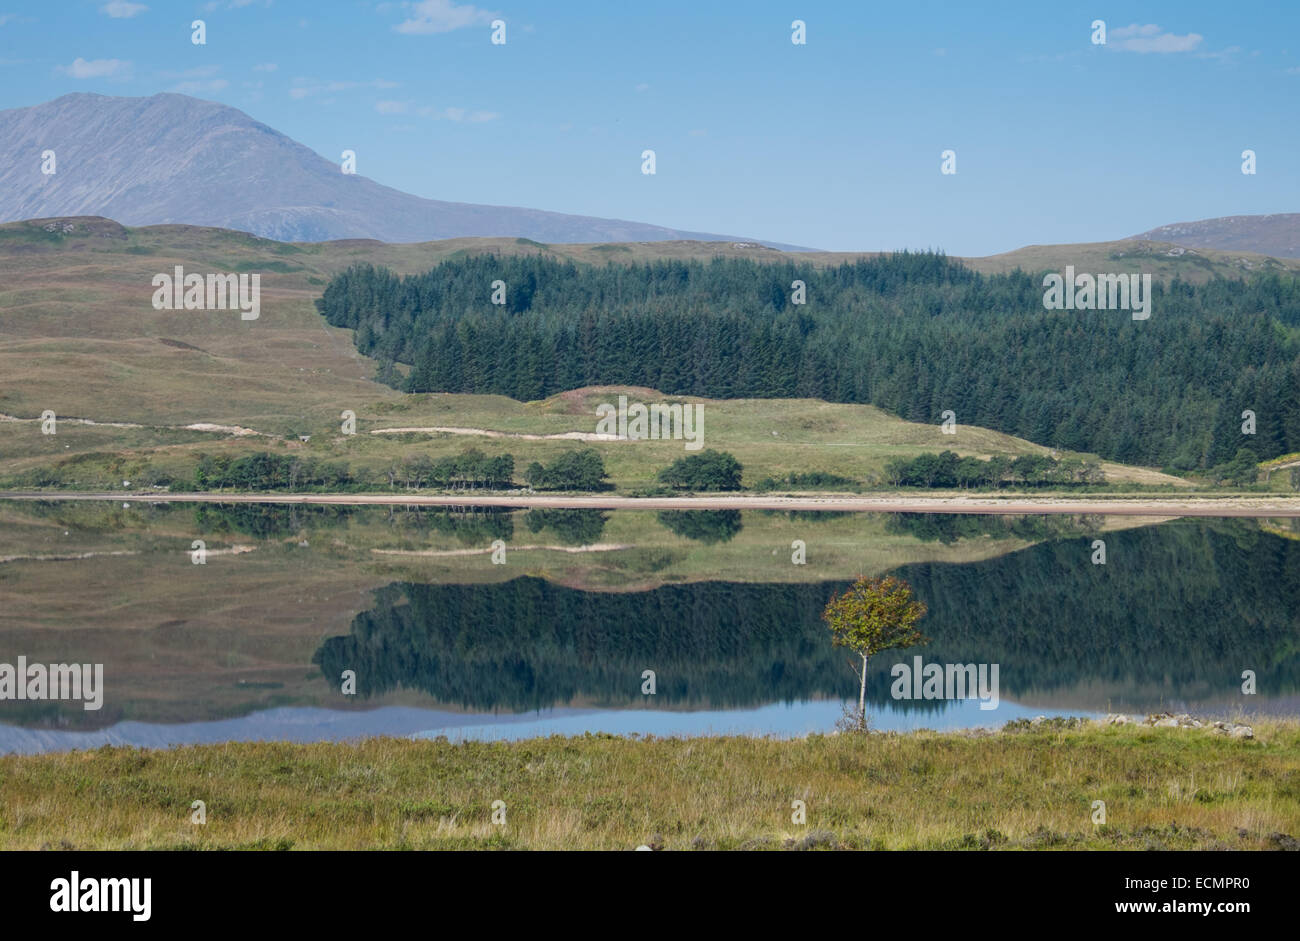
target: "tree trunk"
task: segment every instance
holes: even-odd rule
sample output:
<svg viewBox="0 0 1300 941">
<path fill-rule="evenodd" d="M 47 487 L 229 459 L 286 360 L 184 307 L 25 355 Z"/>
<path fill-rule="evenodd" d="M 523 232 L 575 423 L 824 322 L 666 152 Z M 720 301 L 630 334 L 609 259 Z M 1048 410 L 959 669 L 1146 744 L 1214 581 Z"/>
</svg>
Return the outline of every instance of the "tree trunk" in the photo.
<svg viewBox="0 0 1300 941">
<path fill-rule="evenodd" d="M 867 656 L 862 655 L 862 659 L 863 663 L 862 668 L 861 679 L 858 714 L 860 726 L 865 727 L 865 694 L 867 675 L 867 668 L 868 660 Z"/>
</svg>

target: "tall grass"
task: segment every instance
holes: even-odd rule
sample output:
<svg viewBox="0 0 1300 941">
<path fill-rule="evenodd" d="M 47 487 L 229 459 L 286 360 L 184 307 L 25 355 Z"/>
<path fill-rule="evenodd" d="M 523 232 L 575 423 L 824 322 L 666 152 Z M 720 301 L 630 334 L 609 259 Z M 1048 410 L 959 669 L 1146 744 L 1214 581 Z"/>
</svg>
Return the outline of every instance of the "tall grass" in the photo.
<svg viewBox="0 0 1300 941">
<path fill-rule="evenodd" d="M 815 736 L 794 740 L 751 738 L 640 739 L 598 735 L 491 743 L 375 739 L 356 744 L 230 744 L 151 751 L 121 748 L 0 759 L 0 846 L 11 848 L 584 849 L 632 849 L 643 843 L 670 849 L 858 848 L 863 849 L 1149 849 L 1295 848 L 1300 830 L 1300 721 L 1270 720 L 1257 723 L 1255 740 L 1233 740 L 1204 730 L 1052 725 L 993 734 L 931 733 Z M 206 802 L 207 824 L 191 823 L 195 800 Z M 806 824 L 791 822 L 795 799 L 806 803 Z M 505 824 L 492 823 L 492 804 L 505 802 Z M 1093 823 L 1095 801 L 1105 801 L 1106 823 Z"/>
</svg>

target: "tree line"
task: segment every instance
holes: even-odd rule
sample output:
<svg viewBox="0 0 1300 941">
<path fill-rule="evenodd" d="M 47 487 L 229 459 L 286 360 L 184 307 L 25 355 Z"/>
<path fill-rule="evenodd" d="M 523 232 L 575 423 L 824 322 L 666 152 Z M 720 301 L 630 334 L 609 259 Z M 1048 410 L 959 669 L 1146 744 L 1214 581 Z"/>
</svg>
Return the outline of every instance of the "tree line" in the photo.
<svg viewBox="0 0 1300 941">
<path fill-rule="evenodd" d="M 697 454 L 678 459 L 658 473 L 657 478 L 660 483 L 674 489 L 696 491 L 736 491 L 742 489 L 743 465 L 730 453 L 709 449 Z"/>
<path fill-rule="evenodd" d="M 392 462 L 382 469 L 378 478 L 354 475 L 346 462 L 327 462 L 305 457 L 261 452 L 238 458 L 200 454 L 191 480 L 195 490 L 347 490 L 368 489 L 376 484 L 409 490 L 430 487 L 446 489 L 509 489 L 518 486 L 514 481 L 515 462 L 512 454 L 490 456 L 475 447 L 458 454 L 435 459 L 422 453 Z M 603 459 L 597 450 L 567 451 L 546 467 L 533 461 L 524 474 L 527 482 L 538 489 L 599 490 L 608 487 Z"/>
<path fill-rule="evenodd" d="M 566 451 L 546 466 L 539 462 L 530 463 L 524 474 L 525 480 L 530 487 L 539 490 L 568 490 L 595 491 L 609 489 L 612 485 L 608 484 L 603 458 L 596 449 Z"/>
<path fill-rule="evenodd" d="M 912 458 L 898 458 L 887 462 L 884 478 L 893 486 L 940 488 L 1000 487 L 1008 483 L 1024 486 L 1061 486 L 1103 484 L 1106 479 L 1099 462 L 1076 458 L 1061 460 L 1045 455 L 1024 455 L 1014 458 L 996 456 L 989 459 L 961 457 L 950 450 L 938 454 L 925 453 Z"/>
<path fill-rule="evenodd" d="M 239 490 L 293 490 L 316 489 L 345 490 L 356 489 L 359 482 L 354 478 L 347 464 L 342 462 L 328 462 L 291 455 L 279 455 L 266 452 L 259 452 L 245 457 L 235 458 L 200 454 L 192 479 L 196 490 L 208 490 L 229 488 Z"/>
<path fill-rule="evenodd" d="M 1300 449 L 1300 281 L 1291 276 L 1257 275 L 1245 282 L 1217 278 L 1199 286 L 1178 279 L 1153 285 L 1151 319 L 1134 323 L 1126 311 L 1045 311 L 1041 276 L 1018 271 L 985 277 L 940 254 L 902 252 L 821 269 L 804 262 L 761 263 L 742 259 L 586 266 L 540 257 L 475 256 L 444 261 L 425 274 L 402 278 L 383 268 L 356 266 L 332 279 L 316 306 L 330 324 L 353 329 L 357 349 L 384 364 L 409 364 L 407 378 L 387 370 L 409 392 L 496 393 L 527 401 L 591 384 L 646 385 L 670 394 L 715 397 L 805 397 L 874 404 L 912 421 L 937 422 L 951 409 L 960 423 L 989 427 L 1063 450 L 1094 452 L 1115 460 L 1199 471 L 1230 461 L 1244 442 L 1264 459 Z M 490 284 L 505 281 L 507 304 L 493 305 Z M 1241 433 L 1245 409 L 1256 413 L 1255 435 Z M 793 304 L 795 280 L 805 282 L 806 304 Z"/>
<path fill-rule="evenodd" d="M 427 455 L 417 455 L 401 462 L 390 464 L 384 472 L 390 486 L 396 486 L 400 479 L 408 489 L 430 486 L 453 489 L 472 489 L 479 488 L 500 489 L 513 487 L 514 459 L 511 453 L 489 457 L 477 448 L 469 448 L 460 455 L 446 456 L 435 460 Z"/>
</svg>

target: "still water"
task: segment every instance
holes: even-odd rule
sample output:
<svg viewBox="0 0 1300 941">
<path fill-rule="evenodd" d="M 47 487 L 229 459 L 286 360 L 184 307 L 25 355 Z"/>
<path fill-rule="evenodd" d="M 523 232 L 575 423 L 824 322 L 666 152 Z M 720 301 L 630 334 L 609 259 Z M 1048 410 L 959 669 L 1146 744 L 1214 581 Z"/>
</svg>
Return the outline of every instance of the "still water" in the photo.
<svg viewBox="0 0 1300 941">
<path fill-rule="evenodd" d="M 873 726 L 886 729 L 996 727 L 1020 717 L 1170 711 L 1209 715 L 1300 714 L 1300 535 L 1289 522 L 766 512 L 504 511 L 386 508 L 0 503 L 0 664 L 89 664 L 103 667 L 102 707 L 88 711 L 81 700 L 0 699 L 0 752 L 33 752 L 123 744 L 158 747 L 199 742 L 348 740 L 377 735 L 495 739 L 592 733 L 675 735 L 740 734 L 789 736 L 831 731 L 858 690 L 847 651 L 832 647 L 820 612 L 856 575 L 892 573 L 908 581 L 930 610 L 920 625 L 929 643 L 873 660 L 866 696 Z M 997 678 L 984 698 L 957 698 L 940 683 L 901 699 L 898 664 L 916 667 L 969 665 Z"/>
</svg>

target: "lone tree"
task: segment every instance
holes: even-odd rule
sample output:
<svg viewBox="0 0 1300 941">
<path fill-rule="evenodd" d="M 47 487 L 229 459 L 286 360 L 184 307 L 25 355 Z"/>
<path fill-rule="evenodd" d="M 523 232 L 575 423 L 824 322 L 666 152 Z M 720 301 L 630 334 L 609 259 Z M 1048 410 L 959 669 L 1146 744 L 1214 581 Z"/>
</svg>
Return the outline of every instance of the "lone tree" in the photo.
<svg viewBox="0 0 1300 941">
<path fill-rule="evenodd" d="M 862 577 L 843 593 L 831 598 L 822 614 L 833 635 L 833 645 L 847 647 L 857 653 L 862 661 L 857 723 L 859 729 L 866 728 L 865 695 L 868 662 L 871 657 L 887 650 L 904 648 L 929 642 L 914 626 L 928 611 L 924 603 L 914 599 L 911 587 L 908 583 L 893 576 L 877 579 Z"/>
</svg>

